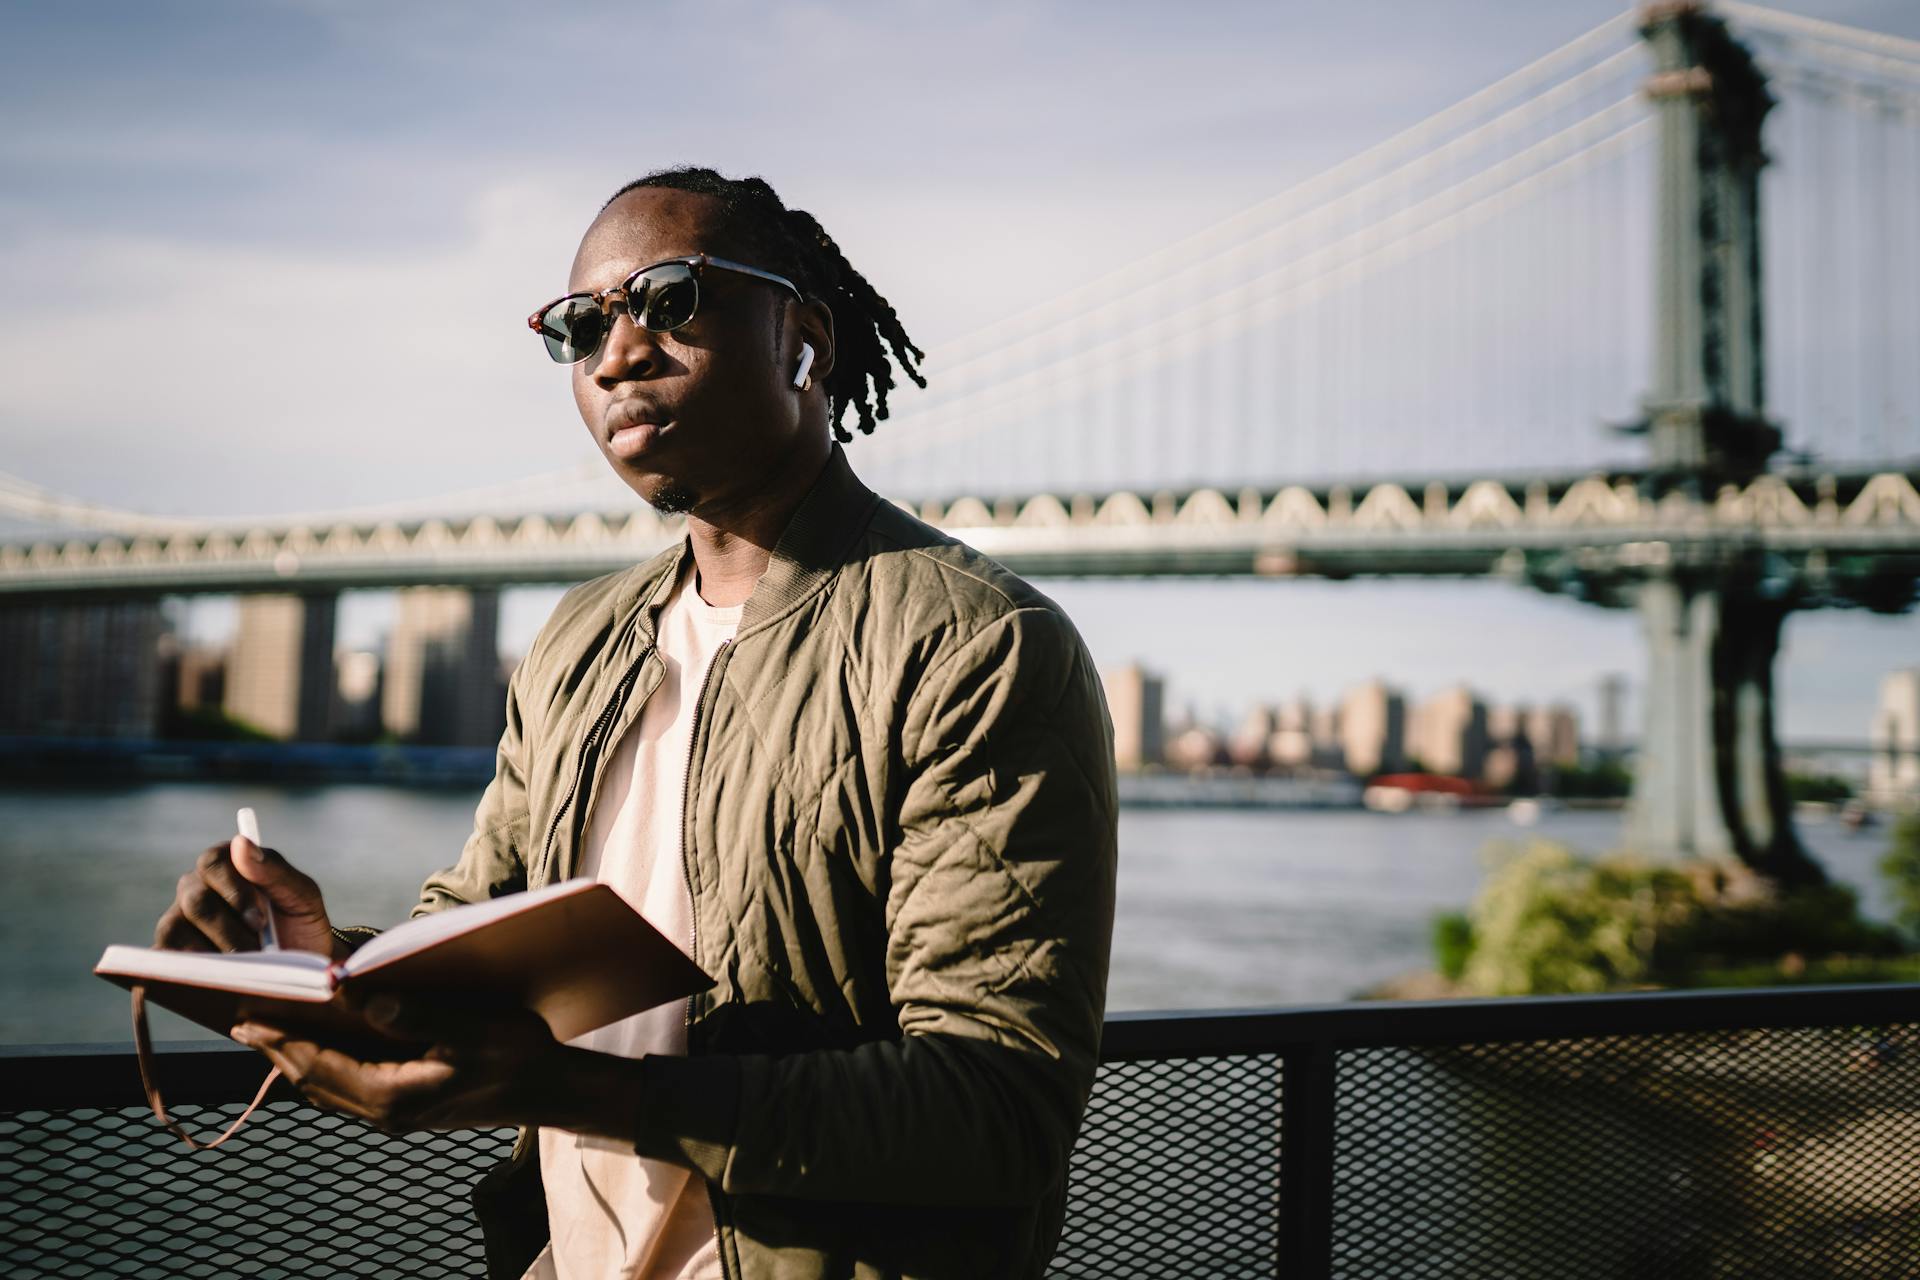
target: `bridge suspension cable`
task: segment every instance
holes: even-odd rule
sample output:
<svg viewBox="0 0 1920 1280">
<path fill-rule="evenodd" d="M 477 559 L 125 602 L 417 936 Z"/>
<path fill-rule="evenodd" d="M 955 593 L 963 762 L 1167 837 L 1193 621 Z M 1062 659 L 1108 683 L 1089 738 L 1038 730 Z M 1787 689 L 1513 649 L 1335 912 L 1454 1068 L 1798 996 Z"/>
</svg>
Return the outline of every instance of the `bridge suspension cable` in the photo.
<svg viewBox="0 0 1920 1280">
<path fill-rule="evenodd" d="M 1197 245 L 1184 256 L 1161 250 L 1100 279 L 1113 285 L 1076 312 L 1063 313 L 1056 322 L 1021 334 L 997 323 L 960 342 L 994 340 L 998 345 L 955 360 L 952 346 L 936 350 L 943 379 L 995 361 L 1007 351 L 1025 346 L 1044 334 L 1121 315 L 1168 276 L 1206 270 L 1223 271 L 1264 250 L 1270 242 L 1283 242 L 1332 224 L 1400 185 L 1410 186 L 1423 177 L 1444 174 L 1474 149 L 1509 137 L 1570 104 L 1612 75 L 1616 77 L 1641 55 L 1636 46 L 1628 46 L 1538 96 L 1346 190 L 1299 210 L 1232 243 L 1211 242 L 1203 253 Z M 1088 295 L 1093 286 L 1084 286 L 1068 296 Z"/>
<path fill-rule="evenodd" d="M 203 525 L 206 521 L 183 517 L 160 517 L 110 507 L 60 493 L 4 473 L 0 473 L 0 513 L 23 520 L 63 526 L 146 533 L 170 533 Z"/>
<path fill-rule="evenodd" d="M 1287 218 L 1341 190 L 1342 184 L 1390 169 L 1419 163 L 1442 138 L 1487 112 L 1524 95 L 1613 42 L 1628 40 L 1601 64 L 1616 69 L 1619 58 L 1634 52 L 1632 15 L 1623 12 L 1473 94 L 1323 172 L 1204 229 L 1022 311 L 942 344 L 933 352 L 943 373 L 978 351 L 1006 344 L 1008 333 L 1034 333 L 1049 316 L 1071 318 L 1089 303 L 1107 302 L 1116 287 L 1130 288 L 1142 277 L 1213 255 L 1215 245 L 1235 245 L 1270 218 Z M 1588 77 L 1597 67 L 1578 73 Z"/>
<path fill-rule="evenodd" d="M 942 399 L 902 420 L 907 429 L 876 439 L 874 453 L 884 458 L 899 458 L 998 426 L 994 413 L 1018 402 L 1033 410 L 1059 401 L 1085 389 L 1082 380 L 1108 372 L 1123 362 L 1141 368 L 1187 355 L 1220 338 L 1219 322 L 1248 319 L 1263 304 L 1303 305 L 1411 253 L 1435 245 L 1535 192 L 1544 180 L 1568 178 L 1648 135 L 1650 123 L 1642 100 L 1628 94 L 1493 165 L 1322 243 L 1316 244 L 1244 280 L 1144 322 L 1120 325 L 1111 336 L 1078 346 L 1059 359 Z M 1122 298 L 1089 309 L 1087 317 L 1133 319 L 1133 308 Z M 1233 267 L 1268 249 L 1269 231 L 1231 250 Z"/>
<path fill-rule="evenodd" d="M 368 524 L 475 513 L 493 509 L 526 510 L 530 494 L 543 489 L 556 490 L 605 478 L 604 465 L 594 461 L 519 479 L 421 498 L 314 512 L 197 517 L 160 516 L 103 505 L 66 495 L 5 473 L 0 473 L 0 514 L 65 527 L 120 533 L 162 535 L 219 528 L 281 528 L 299 526 L 324 528 L 343 523 Z"/>
<path fill-rule="evenodd" d="M 1920 250 L 1911 229 L 1920 225 L 1920 42 L 1731 1 L 1720 6 L 1741 38 L 1749 40 L 1779 104 L 1768 120 L 1770 165 L 1763 191 L 1768 312 L 1777 319 L 1767 328 L 1770 409 L 1783 428 L 1791 451 L 1805 461 L 1852 468 L 1920 462 L 1920 373 L 1912 354 L 1920 348 Z"/>
<path fill-rule="evenodd" d="M 1737 21 L 1743 29 L 1763 30 L 1798 37 L 1832 46 L 1849 47 L 1894 59 L 1920 60 L 1920 41 L 1791 13 L 1738 0 L 1723 0 L 1715 7 Z"/>
</svg>

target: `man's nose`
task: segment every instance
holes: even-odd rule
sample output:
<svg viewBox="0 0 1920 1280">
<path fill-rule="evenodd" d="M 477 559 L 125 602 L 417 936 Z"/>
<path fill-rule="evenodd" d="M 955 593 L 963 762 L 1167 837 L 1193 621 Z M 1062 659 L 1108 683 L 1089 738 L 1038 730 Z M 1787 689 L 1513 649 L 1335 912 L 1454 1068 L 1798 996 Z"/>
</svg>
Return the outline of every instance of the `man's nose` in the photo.
<svg viewBox="0 0 1920 1280">
<path fill-rule="evenodd" d="M 662 354 L 655 334 L 636 323 L 624 308 L 615 308 L 612 325 L 602 346 L 593 375 L 595 381 L 607 389 L 621 382 L 646 378 L 657 373 L 662 366 Z"/>
</svg>

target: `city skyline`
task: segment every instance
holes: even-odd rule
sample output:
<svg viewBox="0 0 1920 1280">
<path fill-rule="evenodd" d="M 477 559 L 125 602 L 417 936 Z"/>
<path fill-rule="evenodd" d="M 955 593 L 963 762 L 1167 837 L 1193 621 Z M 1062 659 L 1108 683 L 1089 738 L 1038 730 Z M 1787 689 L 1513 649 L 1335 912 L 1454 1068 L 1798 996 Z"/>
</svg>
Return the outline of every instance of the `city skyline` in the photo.
<svg viewBox="0 0 1920 1280">
<path fill-rule="evenodd" d="M 1285 699 L 1304 689 L 1332 691 L 1378 677 L 1395 679 L 1418 696 L 1460 680 L 1519 701 L 1572 703 L 1586 724 L 1600 724 L 1599 683 L 1610 674 L 1624 675 L 1628 686 L 1626 730 L 1636 732 L 1644 646 L 1637 617 L 1490 581 L 1458 580 L 1380 584 L 1287 581 L 1154 580 L 1122 583 L 1041 579 L 1036 584 L 1067 608 L 1103 668 L 1139 662 L 1166 675 L 1170 708 L 1197 703 L 1207 715 L 1226 717 L 1250 698 Z M 1879 682 L 1884 673 L 1920 662 L 1920 630 L 1911 618 L 1849 613 L 1801 613 L 1788 620 L 1777 677 L 1776 707 L 1783 739 L 1865 742 L 1878 704 Z M 387 593 L 347 592 L 340 597 L 336 649 L 378 649 L 398 613 Z M 501 592 L 499 642 L 503 659 L 518 658 L 563 592 L 563 588 L 524 588 Z M 225 643 L 238 618 L 230 597 L 177 599 L 174 614 L 183 637 L 205 643 Z M 1515 642 L 1507 649 L 1490 646 L 1475 619 L 1493 608 Z M 1320 615 L 1335 644 L 1299 634 L 1298 614 Z M 1423 617 L 1425 649 L 1408 656 L 1407 618 Z M 1428 625 L 1434 612 L 1461 617 L 1466 626 Z M 1202 615 L 1219 623 L 1203 630 L 1186 624 Z"/>
<path fill-rule="evenodd" d="M 1636 683 L 1626 671 L 1601 672 L 1591 685 L 1559 685 L 1543 693 L 1529 692 L 1504 679 L 1442 674 L 1437 681 L 1410 680 L 1390 665 L 1338 680 L 1302 678 L 1290 688 L 1232 689 L 1204 704 L 1165 670 L 1128 658 L 1109 662 L 1096 659 L 1104 672 L 1137 668 L 1151 679 L 1157 727 L 1145 752 L 1122 733 L 1115 743 L 1122 757 L 1157 754 L 1166 740 L 1195 725 L 1228 739 L 1253 713 L 1303 705 L 1323 709 L 1341 708 L 1360 687 L 1377 684 L 1405 701 L 1409 715 L 1424 703 L 1463 690 L 1483 702 L 1494 721 L 1503 713 L 1567 711 L 1576 725 L 1592 726 L 1580 740 L 1594 747 L 1633 746 L 1638 736 Z M 419 691 L 396 694 L 386 672 L 395 649 L 392 631 L 370 629 L 376 614 L 362 609 L 358 621 L 340 627 L 332 648 L 312 650 L 309 658 L 327 653 L 334 698 L 330 731 L 358 739 L 373 735 L 400 709 L 401 720 L 420 714 Z M 222 691 L 244 686 L 231 663 L 233 645 L 246 623 L 244 609 L 237 625 L 224 632 L 197 625 L 192 613 L 175 607 L 166 621 L 168 661 L 178 665 L 179 709 L 223 703 Z M 411 640 L 400 648 L 403 663 L 417 663 L 412 650 L 437 627 L 453 624 L 446 637 L 465 654 L 450 668 L 472 673 L 461 679 L 503 680 L 522 652 L 508 640 L 503 623 L 518 613 L 523 624 L 534 614 L 526 601 L 513 608 L 510 593 L 502 593 L 502 604 L 488 631 L 468 633 L 464 614 L 422 627 L 423 616 L 403 624 Z M 1785 742 L 1861 747 L 1881 739 L 1889 684 L 1908 677 L 1919 668 L 1901 666 L 1868 675 L 1877 689 L 1872 723 L 1836 726 L 1834 732 L 1785 732 Z M 225 709 L 247 723 L 289 734 L 292 711 L 258 713 L 226 693 Z M 470 605 L 464 594 L 419 587 L 406 594 L 421 608 L 466 610 Z M 477 744 L 491 739 L 483 723 L 495 713 L 489 704 L 454 737 Z M 1140 694 L 1118 695 L 1109 687 L 1115 725 L 1138 714 Z M 274 616 L 288 597 L 257 597 L 266 616 Z M 268 696 L 268 706 L 299 693 L 285 688 Z M 412 721 L 383 726 L 409 737 Z M 1617 685 L 1618 702 L 1608 709 L 1606 687 Z M 418 677 L 408 676 L 401 686 L 412 691 Z M 382 712 L 381 685 L 387 685 L 386 710 Z"/>
</svg>

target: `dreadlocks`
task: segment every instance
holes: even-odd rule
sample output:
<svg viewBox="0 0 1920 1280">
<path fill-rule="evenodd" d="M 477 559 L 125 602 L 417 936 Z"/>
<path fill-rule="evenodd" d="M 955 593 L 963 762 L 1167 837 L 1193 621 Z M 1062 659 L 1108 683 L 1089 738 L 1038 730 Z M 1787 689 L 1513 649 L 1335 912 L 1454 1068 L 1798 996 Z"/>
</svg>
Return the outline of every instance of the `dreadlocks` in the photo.
<svg viewBox="0 0 1920 1280">
<path fill-rule="evenodd" d="M 770 185 L 759 177 L 730 179 L 709 168 L 686 167 L 656 171 L 625 185 L 607 201 L 608 205 L 637 188 L 666 188 L 714 197 L 722 206 L 718 230 L 728 248 L 753 264 L 790 277 L 808 299 L 823 302 L 834 315 L 835 359 L 826 380 L 834 438 L 845 443 L 854 438 L 841 422 L 850 403 L 857 409 L 857 429 L 870 435 L 877 420 L 889 417 L 888 396 L 895 383 L 889 356 L 915 385 L 927 385 L 917 365 L 925 354 L 910 341 L 893 308 L 849 262 L 835 242 L 808 211 L 787 208 Z"/>
</svg>

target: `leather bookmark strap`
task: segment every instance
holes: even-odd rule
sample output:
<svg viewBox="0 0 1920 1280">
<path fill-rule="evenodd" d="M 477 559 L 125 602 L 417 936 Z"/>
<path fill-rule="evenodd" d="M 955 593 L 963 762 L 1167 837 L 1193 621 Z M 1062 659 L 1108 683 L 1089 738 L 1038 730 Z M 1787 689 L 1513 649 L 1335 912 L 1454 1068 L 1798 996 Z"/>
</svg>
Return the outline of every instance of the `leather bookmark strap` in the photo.
<svg viewBox="0 0 1920 1280">
<path fill-rule="evenodd" d="M 252 1100 L 241 1114 L 215 1139 L 203 1142 L 193 1137 L 166 1112 L 153 1068 L 152 1060 L 153 1054 L 146 1013 L 146 995 L 143 984 L 132 986 L 132 1013 L 137 1060 L 142 1083 L 148 1103 L 157 1119 L 192 1150 L 210 1150 L 218 1147 L 231 1137 L 262 1102 L 280 1073 L 277 1067 L 270 1070 Z"/>
</svg>

